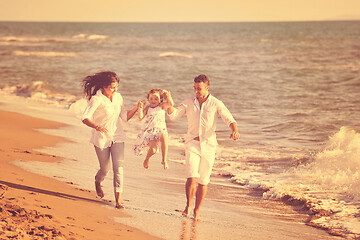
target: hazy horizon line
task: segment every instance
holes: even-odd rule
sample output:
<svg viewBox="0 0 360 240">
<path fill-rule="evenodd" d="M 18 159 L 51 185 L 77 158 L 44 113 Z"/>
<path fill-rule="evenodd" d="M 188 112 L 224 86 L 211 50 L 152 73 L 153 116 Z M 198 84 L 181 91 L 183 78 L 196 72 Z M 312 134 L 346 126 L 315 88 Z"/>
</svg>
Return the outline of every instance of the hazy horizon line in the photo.
<svg viewBox="0 0 360 240">
<path fill-rule="evenodd" d="M 16 22 L 23 23 L 21 22 L 38 23 L 270 23 L 303 22 L 331 22 L 352 21 L 360 21 L 360 17 L 359 19 L 336 19 L 314 20 L 280 20 L 258 21 L 90 21 L 64 20 L 58 21 L 60 20 L 0 20 L 0 22 Z"/>
</svg>

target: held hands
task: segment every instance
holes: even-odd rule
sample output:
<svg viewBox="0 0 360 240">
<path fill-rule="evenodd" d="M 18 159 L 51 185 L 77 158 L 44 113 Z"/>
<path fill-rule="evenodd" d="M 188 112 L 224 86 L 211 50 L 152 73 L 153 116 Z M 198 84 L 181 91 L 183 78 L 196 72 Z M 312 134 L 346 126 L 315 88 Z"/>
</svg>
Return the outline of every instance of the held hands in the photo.
<svg viewBox="0 0 360 240">
<path fill-rule="evenodd" d="M 160 94 L 162 95 L 163 99 L 169 103 L 170 103 L 170 104 L 172 107 L 174 103 L 173 102 L 170 91 L 164 89 L 162 90 L 161 90 Z"/>
<path fill-rule="evenodd" d="M 160 93 L 164 99 L 164 100 L 168 101 L 170 94 L 171 93 L 167 90 L 163 89 L 160 91 Z"/>
<path fill-rule="evenodd" d="M 144 107 L 146 104 L 146 100 L 142 100 L 138 102 L 137 107 L 138 111 L 138 115 L 139 119 L 143 119 L 144 115 Z"/>
<path fill-rule="evenodd" d="M 137 108 L 139 109 L 143 109 L 146 104 L 146 100 L 142 100 L 137 103 Z"/>
</svg>

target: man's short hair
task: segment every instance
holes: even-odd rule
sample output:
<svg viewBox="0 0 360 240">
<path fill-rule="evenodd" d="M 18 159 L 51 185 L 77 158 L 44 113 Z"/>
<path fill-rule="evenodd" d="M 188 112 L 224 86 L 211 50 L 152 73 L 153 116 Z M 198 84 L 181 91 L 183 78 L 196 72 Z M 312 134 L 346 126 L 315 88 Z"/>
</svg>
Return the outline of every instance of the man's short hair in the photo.
<svg viewBox="0 0 360 240">
<path fill-rule="evenodd" d="M 207 76 L 203 74 L 200 75 L 194 78 L 194 82 L 198 83 L 203 82 L 209 86 L 209 80 Z"/>
</svg>

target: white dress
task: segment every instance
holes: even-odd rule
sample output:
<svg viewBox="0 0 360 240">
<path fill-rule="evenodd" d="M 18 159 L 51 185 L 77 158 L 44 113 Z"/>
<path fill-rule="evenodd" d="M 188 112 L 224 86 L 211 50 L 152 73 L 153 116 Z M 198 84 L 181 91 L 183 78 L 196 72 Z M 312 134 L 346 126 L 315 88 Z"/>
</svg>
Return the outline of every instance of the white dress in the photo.
<svg viewBox="0 0 360 240">
<path fill-rule="evenodd" d="M 163 134 L 167 134 L 167 129 L 165 119 L 165 110 L 164 110 L 159 106 L 158 106 L 154 108 L 149 107 L 146 117 L 146 120 L 142 128 L 140 133 L 138 134 L 136 142 L 134 148 L 134 153 L 137 155 L 141 155 L 148 146 L 149 142 L 153 140 L 159 141 L 161 137 Z"/>
</svg>

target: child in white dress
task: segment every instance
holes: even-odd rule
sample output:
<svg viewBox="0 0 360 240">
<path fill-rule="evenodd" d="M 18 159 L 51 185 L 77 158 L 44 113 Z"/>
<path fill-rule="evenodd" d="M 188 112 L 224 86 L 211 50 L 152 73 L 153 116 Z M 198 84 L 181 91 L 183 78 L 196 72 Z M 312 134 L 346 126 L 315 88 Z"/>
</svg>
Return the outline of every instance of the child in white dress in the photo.
<svg viewBox="0 0 360 240">
<path fill-rule="evenodd" d="M 171 97 L 170 92 L 166 90 L 156 89 L 151 89 L 148 94 L 147 98 L 150 104 L 144 108 L 146 101 L 141 102 L 138 109 L 139 115 L 139 119 L 147 118 L 137 138 L 136 143 L 134 147 L 134 152 L 136 155 L 140 155 L 144 153 L 145 148 L 148 148 L 147 155 L 143 163 L 144 168 L 148 168 L 150 159 L 157 151 L 157 146 L 159 142 L 161 143 L 162 157 L 162 162 L 164 169 L 168 169 L 167 159 L 168 143 L 168 136 L 166 124 L 165 119 L 165 110 L 174 105 L 174 103 Z"/>
</svg>

